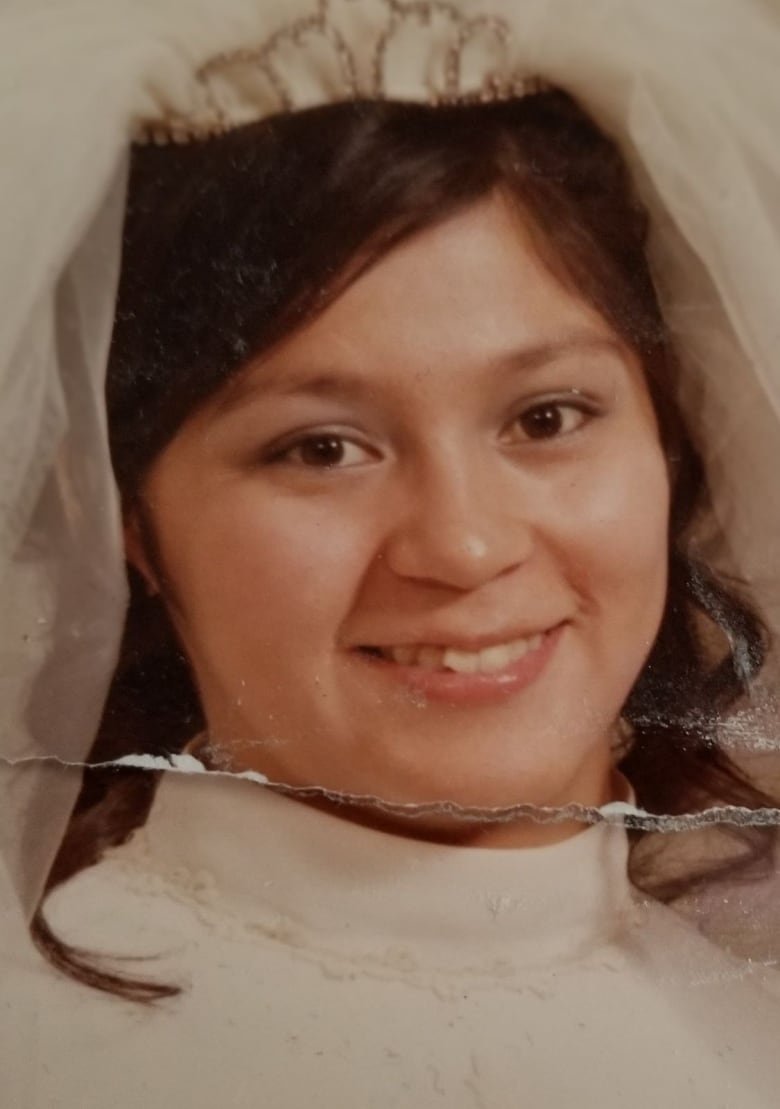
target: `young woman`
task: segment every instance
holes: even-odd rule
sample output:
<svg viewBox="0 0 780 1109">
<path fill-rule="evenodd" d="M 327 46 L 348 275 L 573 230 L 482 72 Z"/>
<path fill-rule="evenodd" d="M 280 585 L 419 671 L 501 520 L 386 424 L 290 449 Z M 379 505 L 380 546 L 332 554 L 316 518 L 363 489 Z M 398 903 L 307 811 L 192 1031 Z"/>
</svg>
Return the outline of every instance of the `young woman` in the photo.
<svg viewBox="0 0 780 1109">
<path fill-rule="evenodd" d="M 107 374 L 109 435 L 133 586 L 124 642 L 90 763 L 187 752 L 201 778 L 110 766 L 88 772 L 31 927 L 39 947 L 69 978 L 34 971 L 18 989 L 45 989 L 45 1011 L 35 1013 L 51 1078 L 36 1078 L 33 1105 L 66 1089 L 73 1104 L 105 1104 L 121 1075 L 121 1105 L 186 1094 L 191 1102 L 299 1104 L 316 1090 L 327 1104 L 515 1104 L 522 1096 L 559 1106 L 581 1097 L 710 1105 L 727 1088 L 734 1104 L 771 1104 L 774 1008 L 759 974 L 716 950 L 653 899 L 767 856 L 770 836 L 744 815 L 771 805 L 718 746 L 724 719 L 762 668 L 768 639 L 754 603 L 703 555 L 703 537 L 713 546 L 713 517 L 678 352 L 663 318 L 646 256 L 647 218 L 617 147 L 568 93 L 539 84 L 524 93 L 438 106 L 361 99 L 282 114 L 176 147 L 135 149 L 130 175 L 121 276 Z M 672 816 L 730 805 L 747 826 L 688 857 L 596 819 L 632 801 L 648 812 Z M 77 1048 L 110 1028 L 111 1055 L 87 1070 Z M 219 1066 L 203 1067 L 202 1047 L 220 1037 Z M 648 1039 L 661 1043 L 664 1068 L 646 1053 Z M 183 990 L 157 1013 L 137 1008 Z M 63 1040 L 62 1006 L 72 1013 L 72 1031 Z"/>
</svg>

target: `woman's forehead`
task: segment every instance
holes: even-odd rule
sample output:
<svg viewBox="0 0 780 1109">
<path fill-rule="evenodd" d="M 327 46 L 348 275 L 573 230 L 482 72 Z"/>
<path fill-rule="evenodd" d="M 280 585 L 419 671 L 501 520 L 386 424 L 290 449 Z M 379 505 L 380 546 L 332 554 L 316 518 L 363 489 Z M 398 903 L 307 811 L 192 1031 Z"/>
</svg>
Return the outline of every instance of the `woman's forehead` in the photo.
<svg viewBox="0 0 780 1109">
<path fill-rule="evenodd" d="M 563 286 L 552 274 L 535 249 L 518 216 L 498 197 L 492 197 L 403 242 L 350 284 L 325 310 L 228 383 L 217 400 L 216 410 L 224 412 L 259 396 L 303 394 L 338 399 L 359 399 L 388 385 L 403 383 L 420 385 L 443 376 L 452 385 L 455 375 L 508 375 L 541 369 L 570 357 L 633 360 L 629 351 L 609 325 L 585 300 Z"/>
</svg>

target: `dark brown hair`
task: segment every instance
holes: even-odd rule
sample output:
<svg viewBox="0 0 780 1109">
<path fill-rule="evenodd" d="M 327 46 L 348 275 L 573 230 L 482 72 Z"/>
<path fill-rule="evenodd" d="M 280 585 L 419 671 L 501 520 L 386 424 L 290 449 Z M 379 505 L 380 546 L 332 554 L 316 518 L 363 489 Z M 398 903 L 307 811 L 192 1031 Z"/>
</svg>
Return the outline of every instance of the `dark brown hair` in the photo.
<svg viewBox="0 0 780 1109">
<path fill-rule="evenodd" d="M 133 150 L 118 306 L 108 371 L 107 396 L 113 463 L 125 505 L 132 508 L 149 465 L 190 414 L 248 362 L 316 314 L 353 278 L 400 242 L 499 189 L 519 208 L 535 238 L 540 255 L 558 278 L 592 304 L 642 360 L 673 479 L 668 599 L 658 638 L 624 708 L 635 738 L 622 766 L 647 810 L 676 814 L 716 802 L 758 807 L 770 803 L 734 766 L 717 744 L 718 721 L 740 698 L 763 663 L 767 639 L 761 621 L 736 586 L 690 556 L 692 528 L 709 513 L 704 470 L 673 397 L 678 369 L 646 260 L 647 219 L 617 147 L 565 92 L 542 88 L 525 98 L 489 104 L 431 107 L 389 102 L 356 102 L 279 116 L 202 143 Z M 103 762 L 129 752 L 177 753 L 204 724 L 195 685 L 159 599 L 149 598 L 131 572 L 131 599 L 121 656 L 89 761 Z M 147 771 L 88 768 L 77 805 L 47 883 L 47 892 L 99 858 L 107 847 L 124 842 L 147 817 L 158 779 Z M 54 937 L 39 907 L 32 934 L 48 958 L 73 978 L 140 1001 L 163 997 L 176 988 L 119 975 Z M 672 878 L 646 836 L 636 834 L 631 863 L 633 881 L 657 896 L 671 898 L 690 884 L 733 867 L 733 851 L 704 860 L 696 872 Z M 740 862 L 758 864 L 770 852 L 770 830 L 753 828 L 723 833 L 740 837 Z"/>
</svg>

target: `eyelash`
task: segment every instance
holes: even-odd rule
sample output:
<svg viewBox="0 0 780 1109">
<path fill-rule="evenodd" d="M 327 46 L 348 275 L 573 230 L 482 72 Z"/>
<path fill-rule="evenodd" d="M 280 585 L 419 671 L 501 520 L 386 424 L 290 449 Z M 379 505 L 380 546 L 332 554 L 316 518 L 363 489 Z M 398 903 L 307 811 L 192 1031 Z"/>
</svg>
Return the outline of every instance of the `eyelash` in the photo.
<svg viewBox="0 0 780 1109">
<path fill-rule="evenodd" d="M 341 466 L 337 463 L 330 465 L 309 465 L 301 459 L 296 461 L 293 457 L 295 451 L 300 451 L 309 445 L 320 443 L 336 443 L 356 447 L 369 454 L 369 448 L 362 446 L 353 439 L 340 432 L 324 430 L 300 435 L 295 439 L 273 449 L 263 460 L 267 464 L 272 465 L 295 464 L 300 465 L 307 469 L 328 471 L 347 467 Z"/>
<path fill-rule="evenodd" d="M 340 444 L 342 449 L 354 447 L 368 454 L 371 450 L 340 431 L 324 430 L 304 434 L 271 449 L 262 460 L 266 465 L 281 465 L 288 464 L 299 465 L 306 469 L 326 471 L 350 468 L 350 464 L 344 465 L 341 461 L 320 465 L 308 463 L 301 458 L 295 459 L 294 454 L 314 444 Z M 513 417 L 509 426 L 513 427 L 533 415 L 547 411 L 576 412 L 582 418 L 576 427 L 549 435 L 535 436 L 527 433 L 521 443 L 541 443 L 553 441 L 576 433 L 593 418 L 599 415 L 598 407 L 580 396 L 576 401 L 551 398 L 535 402 Z"/>
<path fill-rule="evenodd" d="M 526 437 L 521 442 L 540 443 L 555 441 L 578 432 L 592 419 L 600 415 L 599 405 L 578 394 L 575 400 L 570 397 L 562 398 L 551 397 L 536 401 L 517 414 L 510 422 L 510 427 L 516 426 L 526 419 L 540 413 L 555 411 L 559 414 L 563 412 L 576 413 L 580 418 L 576 427 L 546 435 L 535 436 L 526 432 Z"/>
</svg>

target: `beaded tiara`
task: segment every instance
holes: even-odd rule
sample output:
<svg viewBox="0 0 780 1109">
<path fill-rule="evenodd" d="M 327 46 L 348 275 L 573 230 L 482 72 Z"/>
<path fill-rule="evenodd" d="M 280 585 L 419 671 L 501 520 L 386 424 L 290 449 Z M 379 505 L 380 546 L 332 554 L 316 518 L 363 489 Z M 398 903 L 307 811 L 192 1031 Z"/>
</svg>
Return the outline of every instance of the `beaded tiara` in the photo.
<svg viewBox="0 0 780 1109">
<path fill-rule="evenodd" d="M 402 88 L 406 98 L 434 105 L 493 101 L 522 95 L 538 87 L 538 81 L 517 75 L 510 61 L 510 29 L 505 19 L 491 14 L 466 15 L 450 0 L 316 0 L 314 11 L 283 24 L 257 44 L 222 52 L 208 59 L 196 70 L 193 111 L 182 114 L 171 112 L 161 118 L 142 121 L 136 133 L 137 141 L 161 144 L 204 139 L 278 112 L 292 111 L 319 103 L 366 99 L 386 99 Z"/>
</svg>

